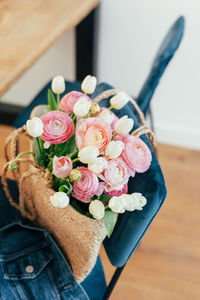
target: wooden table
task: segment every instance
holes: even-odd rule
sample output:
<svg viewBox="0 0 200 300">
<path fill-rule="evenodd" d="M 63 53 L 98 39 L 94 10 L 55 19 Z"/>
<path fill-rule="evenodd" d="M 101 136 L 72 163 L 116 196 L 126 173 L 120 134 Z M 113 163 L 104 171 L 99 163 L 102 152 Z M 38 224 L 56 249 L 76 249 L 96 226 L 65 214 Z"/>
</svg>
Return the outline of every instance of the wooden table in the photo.
<svg viewBox="0 0 200 300">
<path fill-rule="evenodd" d="M 98 0 L 13 0 L 0 0 L 0 95 L 6 92 L 25 71 L 32 66 L 35 61 L 58 39 L 65 33 L 77 25 L 84 17 L 88 15 L 99 2 Z"/>
</svg>

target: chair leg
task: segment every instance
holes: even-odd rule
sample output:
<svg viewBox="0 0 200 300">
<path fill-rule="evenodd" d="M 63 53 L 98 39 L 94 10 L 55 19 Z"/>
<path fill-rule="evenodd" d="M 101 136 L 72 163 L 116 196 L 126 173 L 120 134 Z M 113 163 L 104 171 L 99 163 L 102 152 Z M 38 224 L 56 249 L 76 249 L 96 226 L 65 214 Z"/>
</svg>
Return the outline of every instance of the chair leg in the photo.
<svg viewBox="0 0 200 300">
<path fill-rule="evenodd" d="M 116 269 L 110 282 L 108 286 L 104 295 L 103 300 L 105 300 L 109 299 L 110 296 L 120 276 L 126 264 L 124 266 L 116 268 Z"/>
</svg>

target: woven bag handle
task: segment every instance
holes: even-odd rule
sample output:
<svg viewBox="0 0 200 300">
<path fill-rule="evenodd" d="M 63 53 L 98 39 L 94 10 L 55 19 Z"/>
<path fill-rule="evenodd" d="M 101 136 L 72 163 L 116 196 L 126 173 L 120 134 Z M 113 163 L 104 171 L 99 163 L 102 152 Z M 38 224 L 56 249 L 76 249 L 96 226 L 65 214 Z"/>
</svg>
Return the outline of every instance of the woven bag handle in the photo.
<svg viewBox="0 0 200 300">
<path fill-rule="evenodd" d="M 139 137 L 140 135 L 145 134 L 146 134 L 150 141 L 154 150 L 156 151 L 157 144 L 156 143 L 155 136 L 151 129 L 146 125 L 145 118 L 143 113 L 137 103 L 133 98 L 129 96 L 129 101 L 131 102 L 137 113 L 139 118 L 140 127 L 136 129 L 136 130 L 132 132 L 132 135 L 137 136 Z M 106 99 L 119 93 L 122 90 L 116 89 L 110 89 L 105 91 L 104 91 L 93 99 L 93 102 L 98 103 L 102 100 L 105 99 Z"/>
</svg>

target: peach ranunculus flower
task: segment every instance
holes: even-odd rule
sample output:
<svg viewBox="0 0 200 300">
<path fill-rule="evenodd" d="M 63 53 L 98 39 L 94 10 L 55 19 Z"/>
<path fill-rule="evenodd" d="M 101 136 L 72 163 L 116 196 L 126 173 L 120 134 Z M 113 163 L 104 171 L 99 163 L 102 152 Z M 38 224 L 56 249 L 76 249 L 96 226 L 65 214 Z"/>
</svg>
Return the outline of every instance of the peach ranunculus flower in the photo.
<svg viewBox="0 0 200 300">
<path fill-rule="evenodd" d="M 112 136 L 112 132 L 110 127 L 107 123 L 107 122 L 96 117 L 96 118 L 91 117 L 91 118 L 84 119 L 80 119 L 77 124 L 76 131 L 76 144 L 79 149 L 82 149 L 83 147 L 90 146 L 94 146 L 98 149 L 101 154 L 107 146 L 111 140 Z"/>
<path fill-rule="evenodd" d="M 43 127 L 43 134 L 39 137 L 43 140 L 52 144 L 57 144 L 66 142 L 74 133 L 74 124 L 71 118 L 65 113 L 61 111 L 50 111 L 42 115 L 40 119 L 42 120 L 44 126 Z"/>
<path fill-rule="evenodd" d="M 70 158 L 66 156 L 62 156 L 60 157 L 54 156 L 53 163 L 53 172 L 56 177 L 60 178 L 64 178 L 69 176 L 71 171 L 73 167 L 72 162 Z"/>
<path fill-rule="evenodd" d="M 81 92 L 76 91 L 72 91 L 63 96 L 60 102 L 60 109 L 64 110 L 67 113 L 73 113 L 73 109 L 75 104 L 80 98 L 80 97 L 84 97 L 90 102 L 92 102 L 90 98 L 86 95 Z"/>
<path fill-rule="evenodd" d="M 108 192 L 119 190 L 123 189 L 124 185 L 127 183 L 130 176 L 127 166 L 123 159 L 120 157 L 118 157 L 118 158 L 110 160 L 108 162 L 107 168 L 100 174 L 98 174 L 98 177 L 102 179 L 105 183 L 105 191 Z"/>
<path fill-rule="evenodd" d="M 124 160 L 131 171 L 133 170 L 139 173 L 142 173 L 148 170 L 150 166 L 152 159 L 151 151 L 150 150 L 146 144 L 138 137 L 130 135 L 126 135 L 128 136 L 125 136 L 121 139 L 124 143 L 124 150 L 123 150 L 121 155 Z"/>
<path fill-rule="evenodd" d="M 85 203 L 87 203 L 91 202 L 91 198 L 96 194 L 99 189 L 99 181 L 97 176 L 86 168 L 84 167 L 79 167 L 78 169 L 81 173 L 82 175 L 79 181 L 74 181 L 73 183 L 73 187 L 72 196 L 77 199 Z"/>
</svg>

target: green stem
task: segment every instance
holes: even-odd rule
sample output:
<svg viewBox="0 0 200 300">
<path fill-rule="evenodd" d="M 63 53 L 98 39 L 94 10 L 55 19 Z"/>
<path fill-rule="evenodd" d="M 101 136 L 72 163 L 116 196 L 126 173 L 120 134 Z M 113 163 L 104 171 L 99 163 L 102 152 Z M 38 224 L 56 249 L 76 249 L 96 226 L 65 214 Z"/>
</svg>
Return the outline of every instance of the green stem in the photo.
<svg viewBox="0 0 200 300">
<path fill-rule="evenodd" d="M 60 107 L 59 108 L 60 102 L 60 94 L 57 94 L 57 103 L 58 111 Z"/>
<path fill-rule="evenodd" d="M 73 152 L 68 155 L 68 157 L 72 158 L 75 154 L 78 154 L 79 150 L 77 150 Z"/>
<path fill-rule="evenodd" d="M 112 136 L 112 140 L 116 134 L 117 136 L 117 133 L 115 131 Z"/>
<path fill-rule="evenodd" d="M 72 119 L 73 121 L 73 123 L 76 119 L 76 115 L 74 115 Z"/>
<path fill-rule="evenodd" d="M 45 150 L 43 146 L 42 141 L 40 137 L 35 138 L 37 139 L 39 145 L 40 151 L 43 155 L 45 154 Z"/>
<path fill-rule="evenodd" d="M 76 159 L 72 160 L 72 163 L 74 163 L 80 160 L 78 159 L 80 158 L 74 158 Z"/>
<path fill-rule="evenodd" d="M 30 151 L 26 151 L 19 153 L 16 158 L 17 159 L 21 157 L 22 155 L 29 154 L 35 155 L 35 153 Z"/>
<path fill-rule="evenodd" d="M 107 109 L 111 110 L 113 107 L 111 104 L 110 107 Z"/>
</svg>

